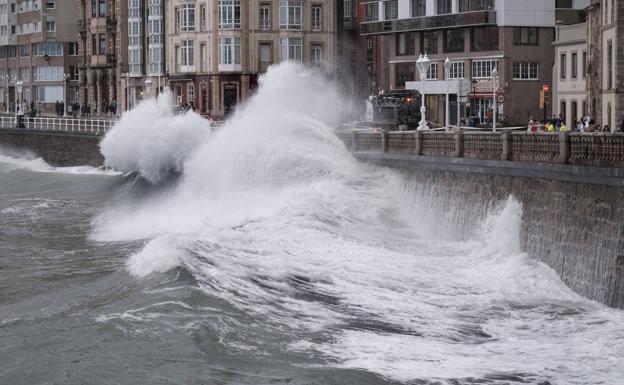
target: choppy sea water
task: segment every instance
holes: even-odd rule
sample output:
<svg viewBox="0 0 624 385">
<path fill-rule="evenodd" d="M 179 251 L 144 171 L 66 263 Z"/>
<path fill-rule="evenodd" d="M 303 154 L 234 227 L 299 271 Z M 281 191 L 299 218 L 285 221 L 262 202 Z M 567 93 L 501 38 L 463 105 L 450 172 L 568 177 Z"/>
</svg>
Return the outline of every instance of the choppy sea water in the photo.
<svg viewBox="0 0 624 385">
<path fill-rule="evenodd" d="M 166 110 L 167 100 L 145 103 L 126 116 L 101 145 L 109 165 L 126 174 L 82 168 L 58 170 L 23 154 L 0 151 L 0 384 L 554 384 L 624 384 L 624 313 L 579 297 L 563 285 L 553 270 L 524 256 L 518 245 L 521 205 L 512 198 L 487 214 L 468 241 L 460 241 L 434 227 L 441 224 L 430 210 L 418 210 L 425 203 L 414 184 L 394 171 L 356 163 L 327 125 L 338 101 L 322 79 L 289 64 L 271 70 L 253 101 L 218 132 L 213 132 L 195 115 L 175 116 Z M 461 202 L 445 202 L 456 209 Z"/>
</svg>

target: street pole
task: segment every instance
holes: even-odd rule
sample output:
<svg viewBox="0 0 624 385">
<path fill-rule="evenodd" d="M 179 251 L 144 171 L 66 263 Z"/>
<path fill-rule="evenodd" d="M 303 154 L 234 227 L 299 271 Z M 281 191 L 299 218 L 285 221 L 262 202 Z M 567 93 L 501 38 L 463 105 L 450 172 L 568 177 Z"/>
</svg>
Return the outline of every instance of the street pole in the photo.
<svg viewBox="0 0 624 385">
<path fill-rule="evenodd" d="M 449 94 L 449 79 L 450 73 L 451 63 L 448 57 L 447 57 L 444 63 L 445 75 L 446 98 L 445 113 L 445 121 L 446 131 L 449 131 L 450 127 L 450 110 L 449 105 L 450 107 Z"/>
<path fill-rule="evenodd" d="M 421 114 L 421 119 L 419 123 L 418 130 L 427 130 L 429 129 L 426 118 L 425 93 L 425 80 L 430 65 L 430 61 L 425 53 L 423 57 L 422 53 L 417 61 L 417 65 L 421 79 L 422 84 L 421 101 L 421 106 L 420 110 Z"/>
<path fill-rule="evenodd" d="M 457 98 L 457 122 L 458 130 L 461 130 L 460 122 L 461 118 L 460 101 L 460 95 L 461 83 L 461 79 L 458 78 L 457 81 L 457 87 L 458 91 Z"/>
<path fill-rule="evenodd" d="M 491 76 L 492 76 L 493 88 L 493 115 L 492 113 L 493 120 L 492 125 L 494 133 L 496 131 L 497 113 L 497 102 L 496 98 L 497 84 L 496 86 L 498 73 L 496 66 L 492 71 Z"/>
</svg>

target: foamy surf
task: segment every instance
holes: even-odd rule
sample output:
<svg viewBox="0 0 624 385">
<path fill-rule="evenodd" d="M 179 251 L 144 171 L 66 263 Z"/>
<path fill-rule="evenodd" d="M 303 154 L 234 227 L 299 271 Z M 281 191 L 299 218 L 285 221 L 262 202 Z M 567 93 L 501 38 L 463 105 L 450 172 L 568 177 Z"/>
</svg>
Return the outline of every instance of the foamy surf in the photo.
<svg viewBox="0 0 624 385">
<path fill-rule="evenodd" d="M 330 83 L 299 65 L 288 63 L 270 69 L 256 94 L 217 132 L 207 131 L 205 122 L 189 128 L 182 123 L 193 115 L 177 117 L 158 110 L 160 101 L 149 101 L 106 137 L 107 162 L 125 171 L 136 172 L 156 184 L 172 172 L 180 174 L 178 181 L 145 198 L 137 197 L 110 205 L 95 222 L 92 237 L 99 241 L 144 241 L 144 246 L 130 256 L 125 268 L 138 281 L 157 277 L 172 269 L 192 277 L 193 287 L 224 306 L 205 315 L 223 349 L 232 354 L 258 354 L 265 359 L 280 354 L 304 357 L 302 366 L 366 370 L 391 381 L 454 384 L 487 383 L 494 384 L 515 383 L 616 384 L 624 375 L 624 369 L 612 364 L 614 357 L 624 356 L 624 315 L 579 297 L 564 286 L 552 270 L 522 254 L 519 242 L 522 207 L 513 197 L 489 212 L 482 224 L 460 238 L 451 224 L 465 212 L 462 203 L 439 197 L 434 189 L 416 185 L 399 173 L 357 163 L 331 129 L 341 114 L 341 100 Z M 102 322 L 123 324 L 124 328 L 142 327 L 161 316 L 169 324 L 177 309 L 149 317 L 132 319 L 103 314 Z M 151 145 L 133 143 L 140 137 L 150 137 L 150 127 L 155 127 Z"/>
</svg>

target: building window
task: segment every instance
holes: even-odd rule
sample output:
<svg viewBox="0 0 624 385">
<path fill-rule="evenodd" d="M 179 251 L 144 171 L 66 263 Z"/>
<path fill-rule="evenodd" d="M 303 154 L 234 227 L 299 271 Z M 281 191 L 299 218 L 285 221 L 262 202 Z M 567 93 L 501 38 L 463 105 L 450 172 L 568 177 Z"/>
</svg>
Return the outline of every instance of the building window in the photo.
<svg viewBox="0 0 624 385">
<path fill-rule="evenodd" d="M 402 64 L 395 64 L 395 85 L 400 88 L 404 88 L 407 81 L 415 81 L 415 67 L 413 63 L 404 63 Z"/>
<path fill-rule="evenodd" d="M 79 47 L 77 42 L 69 42 L 68 45 L 68 54 L 71 56 L 75 56 L 79 55 Z"/>
<path fill-rule="evenodd" d="M 559 114 L 565 117 L 567 113 L 567 104 L 565 100 L 561 100 L 560 105 L 560 107 Z"/>
<path fill-rule="evenodd" d="M 472 63 L 472 78 L 478 79 L 491 78 L 491 74 L 493 69 L 497 67 L 498 61 L 496 60 L 474 60 Z"/>
<path fill-rule="evenodd" d="M 582 53 L 582 78 L 584 78 L 586 77 L 587 69 L 587 53 L 588 52 L 584 51 Z"/>
<path fill-rule="evenodd" d="M 280 29 L 302 29 L 303 2 L 300 0 L 280 0 Z"/>
<path fill-rule="evenodd" d="M 98 42 L 99 40 L 99 54 L 101 55 L 105 55 L 107 52 L 106 40 L 106 36 L 105 33 L 99 33 Z"/>
<path fill-rule="evenodd" d="M 180 57 L 180 62 L 181 66 L 194 66 L 194 40 L 184 40 L 181 42 Z"/>
<path fill-rule="evenodd" d="M 538 45 L 538 28 L 534 27 L 514 27 L 514 45 Z"/>
<path fill-rule="evenodd" d="M 438 78 L 438 64 L 436 63 L 431 63 L 426 75 L 426 79 L 435 80 L 439 79 Z"/>
<path fill-rule="evenodd" d="M 46 0 L 46 4 L 45 5 L 46 9 L 54 9 L 55 7 L 55 0 Z"/>
<path fill-rule="evenodd" d="M 321 10 L 321 6 L 312 6 L 311 13 L 311 26 L 313 31 L 320 31 L 321 29 L 321 17 L 322 13 Z"/>
<path fill-rule="evenodd" d="M 577 121 L 578 115 L 578 105 L 576 101 L 572 101 L 571 104 L 571 112 L 570 110 L 571 115 L 575 122 L 576 119 Z M 575 129 L 573 128 L 572 128 L 573 130 Z"/>
<path fill-rule="evenodd" d="M 555 8 L 572 9 L 573 7 L 573 1 L 571 0 L 556 0 L 556 4 Z"/>
<path fill-rule="evenodd" d="M 105 17 L 106 15 L 106 0 L 99 0 L 99 16 L 101 17 Z"/>
<path fill-rule="evenodd" d="M 373 3 L 369 3 L 365 4 L 365 18 L 366 22 L 378 21 L 379 19 L 379 14 L 378 16 L 379 9 L 378 4 L 379 3 L 375 2 Z"/>
<path fill-rule="evenodd" d="M 396 36 L 396 56 L 407 56 L 416 54 L 415 39 L 415 33 L 397 33 Z"/>
<path fill-rule="evenodd" d="M 63 81 L 63 66 L 38 66 L 33 68 L 33 76 L 35 81 Z"/>
<path fill-rule="evenodd" d="M 608 45 L 607 60 L 608 69 L 607 72 L 608 73 L 607 78 L 607 89 L 612 89 L 613 87 L 613 47 L 612 40 L 608 40 L 607 45 Z"/>
<path fill-rule="evenodd" d="M 20 45 L 20 57 L 26 57 L 30 56 L 29 44 L 24 44 L 22 45 Z"/>
<path fill-rule="evenodd" d="M 61 86 L 37 86 L 33 87 L 34 98 L 36 102 L 48 103 L 52 103 L 59 100 L 63 100 L 63 88 L 62 84 Z"/>
<path fill-rule="evenodd" d="M 36 43 L 36 56 L 46 56 L 44 55 L 53 56 L 63 56 L 63 44 L 60 42 L 43 42 L 41 43 Z"/>
<path fill-rule="evenodd" d="M 311 47 L 311 64 L 314 66 L 320 67 L 322 62 L 322 46 L 319 44 L 313 44 Z"/>
<path fill-rule="evenodd" d="M 561 53 L 560 58 L 560 78 L 562 79 L 566 79 L 566 67 L 567 57 L 566 53 Z"/>
<path fill-rule="evenodd" d="M 464 29 L 450 29 L 444 31 L 444 53 L 457 53 L 464 52 L 465 48 L 465 42 L 464 38 L 465 34 Z"/>
<path fill-rule="evenodd" d="M 231 65 L 234 64 L 241 64 L 240 49 L 240 38 L 236 37 L 221 37 L 219 41 L 219 50 L 220 54 L 219 59 L 219 64 Z"/>
<path fill-rule="evenodd" d="M 384 19 L 387 20 L 391 20 L 398 19 L 398 0 L 386 0 L 384 3 Z"/>
<path fill-rule="evenodd" d="M 538 62 L 513 62 L 513 70 L 512 75 L 514 80 L 538 80 Z"/>
<path fill-rule="evenodd" d="M 193 105 L 194 108 L 195 95 L 195 91 L 194 84 L 192 83 L 188 83 L 187 86 L 187 102 L 192 105 Z"/>
<path fill-rule="evenodd" d="M 464 79 L 465 77 L 465 65 L 463 61 L 459 62 L 451 62 L 451 65 L 449 73 L 449 79 Z"/>
<path fill-rule="evenodd" d="M 343 17 L 345 21 L 350 21 L 352 16 L 352 1 L 350 0 L 344 0 L 343 5 Z"/>
<path fill-rule="evenodd" d="M 142 74 L 141 67 L 141 51 L 140 47 L 129 47 L 128 52 L 128 57 L 129 73 L 136 76 Z"/>
<path fill-rule="evenodd" d="M 489 26 L 487 27 L 478 27 L 472 28 L 471 33 L 471 50 L 476 52 L 483 51 L 493 51 L 498 50 L 499 43 L 498 34 L 498 27 L 494 26 Z"/>
<path fill-rule="evenodd" d="M 91 17 L 95 18 L 96 16 L 97 18 L 97 1 L 99 0 L 91 0 Z"/>
<path fill-rule="evenodd" d="M 432 54 L 437 54 L 438 50 L 437 37 L 437 32 L 421 32 L 421 48 L 423 53 Z"/>
<path fill-rule="evenodd" d="M 200 4 L 200 30 L 202 31 L 206 31 L 206 21 L 207 17 L 206 10 L 206 5 L 202 4 L 201 6 Z"/>
<path fill-rule="evenodd" d="M 219 28 L 224 29 L 236 29 L 240 28 L 241 19 L 240 0 L 219 0 Z"/>
<path fill-rule="evenodd" d="M 452 11 L 452 0 L 437 0 L 437 14 L 439 15 L 446 14 L 450 14 Z"/>
<path fill-rule="evenodd" d="M 176 22 L 178 26 L 178 30 L 182 32 L 190 32 L 195 31 L 195 3 L 187 3 L 180 6 L 177 11 L 177 17 Z"/>
<path fill-rule="evenodd" d="M 97 34 L 92 34 L 91 37 L 91 55 L 97 55 Z"/>
<path fill-rule="evenodd" d="M 46 21 L 46 32 L 56 32 L 56 24 L 55 20 L 51 20 L 49 19 L 47 20 Z"/>
<path fill-rule="evenodd" d="M 411 16 L 414 17 L 422 17 L 426 15 L 426 0 L 411 0 Z"/>
<path fill-rule="evenodd" d="M 261 43 L 260 42 L 259 47 L 260 70 L 262 72 L 266 71 L 266 70 L 272 63 L 271 44 L 269 43 Z"/>
<path fill-rule="evenodd" d="M 574 51 L 571 55 L 571 77 L 574 79 L 578 78 L 578 54 L 575 52 Z"/>
<path fill-rule="evenodd" d="M 475 11 L 490 10 L 496 9 L 495 8 L 495 0 L 477 0 L 475 6 Z"/>
<path fill-rule="evenodd" d="M 280 38 L 280 57 L 281 61 L 292 60 L 298 61 L 302 61 L 302 53 L 303 43 L 302 38 L 297 38 L 292 37 L 288 38 Z"/>
<path fill-rule="evenodd" d="M 264 3 L 260 5 L 260 21 L 259 25 L 261 30 L 270 30 L 271 28 L 271 17 L 270 19 L 271 11 L 271 4 Z"/>
</svg>

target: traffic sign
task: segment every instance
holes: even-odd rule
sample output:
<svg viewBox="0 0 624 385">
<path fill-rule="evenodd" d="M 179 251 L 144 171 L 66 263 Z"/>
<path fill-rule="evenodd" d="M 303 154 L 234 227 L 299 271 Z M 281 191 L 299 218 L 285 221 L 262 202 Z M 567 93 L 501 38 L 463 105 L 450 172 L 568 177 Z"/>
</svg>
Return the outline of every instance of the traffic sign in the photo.
<svg viewBox="0 0 624 385">
<path fill-rule="evenodd" d="M 505 92 L 504 88 L 501 84 L 501 87 L 500 85 L 496 92 L 498 94 L 504 94 Z"/>
<path fill-rule="evenodd" d="M 505 101 L 505 95 L 503 94 L 498 94 L 496 99 L 498 103 L 504 103 Z"/>
</svg>

